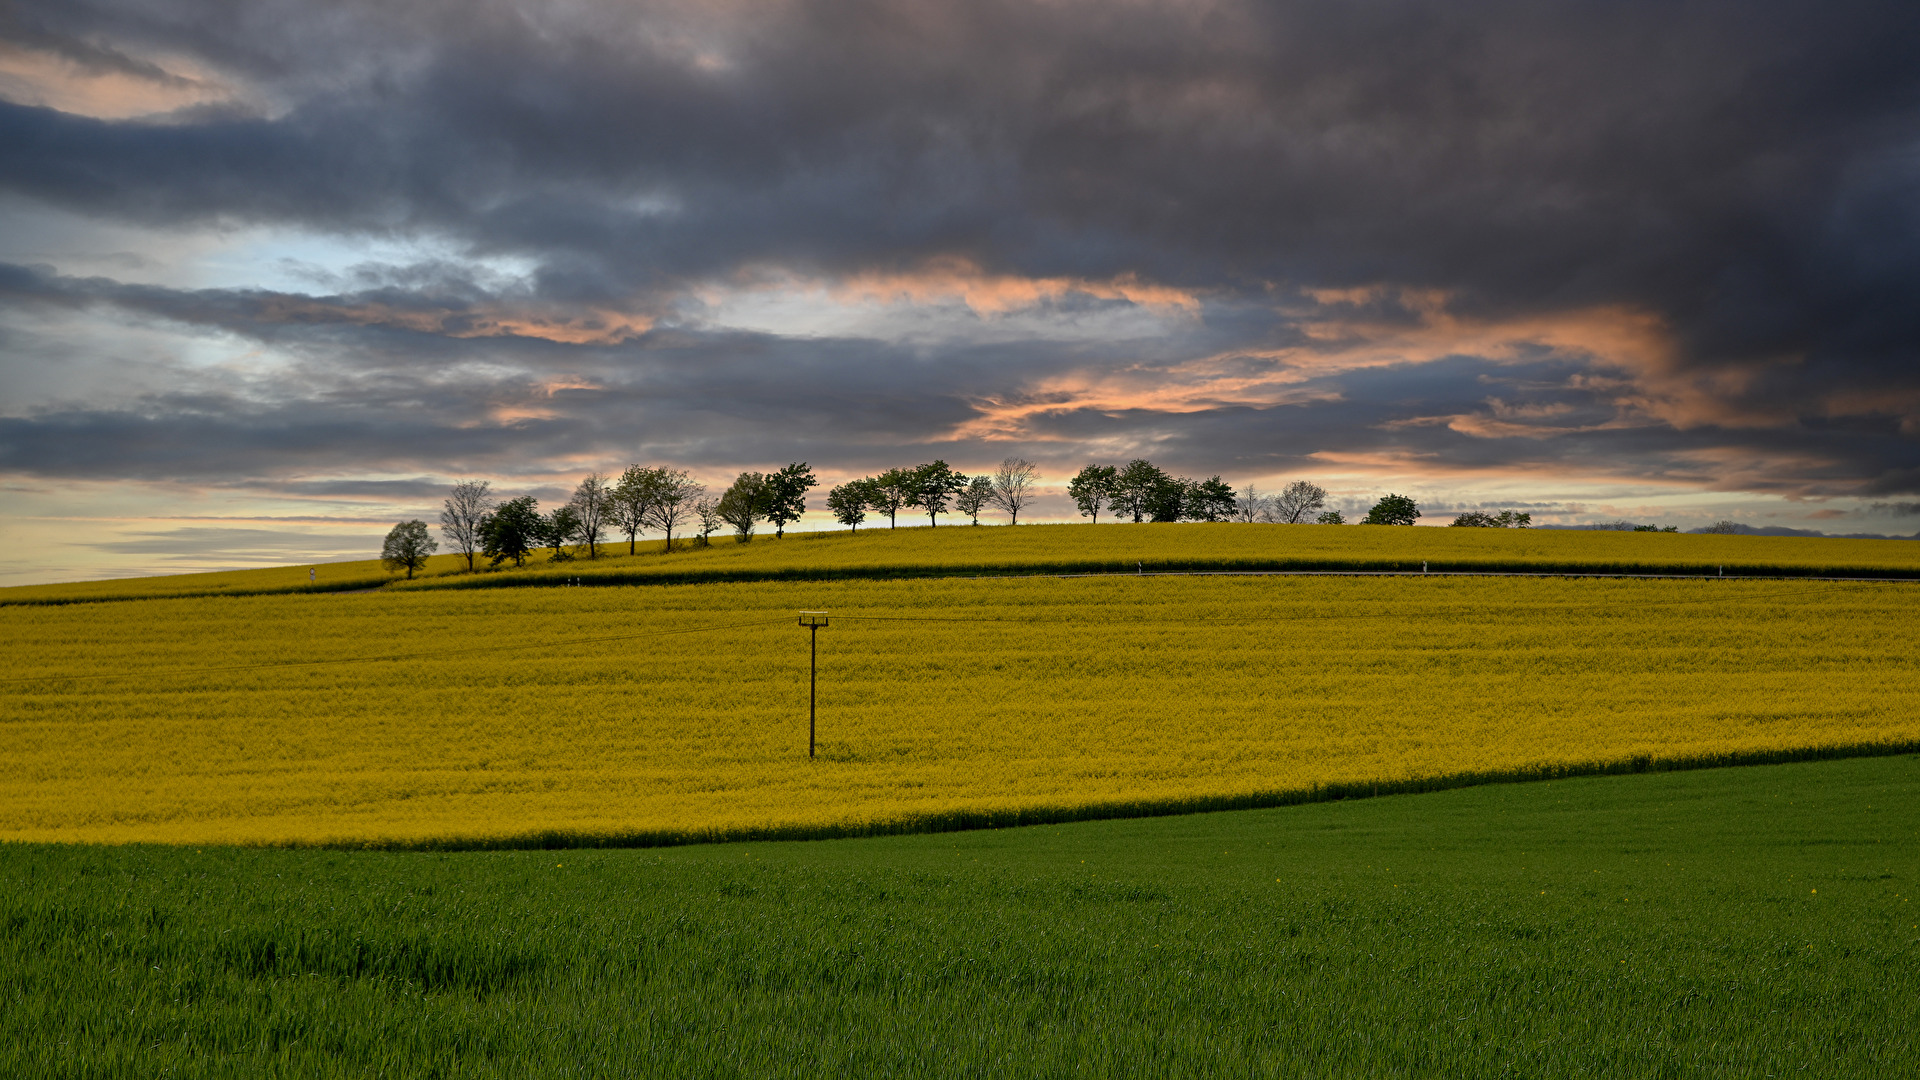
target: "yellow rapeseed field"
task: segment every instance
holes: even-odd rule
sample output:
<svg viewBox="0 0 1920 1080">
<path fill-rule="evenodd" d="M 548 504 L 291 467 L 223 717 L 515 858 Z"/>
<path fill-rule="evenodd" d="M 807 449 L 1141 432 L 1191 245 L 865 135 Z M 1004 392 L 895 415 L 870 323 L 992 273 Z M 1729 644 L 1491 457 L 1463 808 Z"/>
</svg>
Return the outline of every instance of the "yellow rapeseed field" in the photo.
<svg viewBox="0 0 1920 1080">
<path fill-rule="evenodd" d="M 552 562 L 543 550 L 521 568 L 506 566 L 468 574 L 459 556 L 436 555 L 415 582 L 404 582 L 374 561 L 321 564 L 310 584 L 307 566 L 0 588 L 0 605 L 206 595 L 237 595 L 373 588 L 422 589 L 556 584 L 575 579 L 640 583 L 976 574 L 1260 570 L 1452 571 L 1518 570 L 1752 575 L 1811 574 L 1920 578 L 1920 544 L 1912 541 L 1541 530 L 1296 526 L 1256 524 L 1099 524 L 1002 527 L 864 527 L 856 534 L 838 532 L 761 536 L 744 545 L 718 535 L 709 547 L 664 552 L 661 540 L 643 541 L 631 557 L 623 540 L 604 545 L 599 558 Z"/>
<path fill-rule="evenodd" d="M 399 844 L 528 842 L 542 836 L 591 842 L 811 834 L 1229 803 L 1321 789 L 1648 759 L 1656 763 L 1816 748 L 1920 743 L 1920 587 L 1906 584 L 1607 580 L 1149 577 L 740 584 L 168 599 L 0 610 L 5 695 L 0 710 L 0 838 L 17 840 Z M 821 637 L 821 758 L 806 760 L 807 640 L 793 613 L 819 607 L 833 614 Z"/>
</svg>

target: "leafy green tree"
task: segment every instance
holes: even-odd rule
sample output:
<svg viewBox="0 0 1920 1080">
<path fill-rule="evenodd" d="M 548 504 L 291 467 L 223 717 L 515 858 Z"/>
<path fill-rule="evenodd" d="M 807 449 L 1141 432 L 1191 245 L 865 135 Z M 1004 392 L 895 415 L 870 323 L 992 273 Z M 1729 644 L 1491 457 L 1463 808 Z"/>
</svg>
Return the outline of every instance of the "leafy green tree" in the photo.
<svg viewBox="0 0 1920 1080">
<path fill-rule="evenodd" d="M 1187 479 L 1167 476 L 1155 488 L 1149 502 L 1149 520 L 1158 523 L 1178 522 L 1187 516 L 1196 482 Z"/>
<path fill-rule="evenodd" d="M 1369 512 L 1362 524 L 1412 526 L 1421 514 L 1413 498 L 1397 494 L 1388 494 L 1379 500 Z"/>
<path fill-rule="evenodd" d="M 1109 497 L 1115 516 L 1130 516 L 1134 523 L 1139 523 L 1154 513 L 1157 503 L 1162 503 L 1172 478 L 1158 467 L 1143 459 L 1134 459 L 1116 474 Z"/>
<path fill-rule="evenodd" d="M 1459 514 L 1449 527 L 1510 528 L 1530 528 L 1530 513 L 1520 513 L 1510 510 L 1504 510 L 1497 514 L 1490 514 L 1479 511 L 1470 511 Z"/>
<path fill-rule="evenodd" d="M 1315 520 L 1315 524 L 1326 525 L 1343 525 L 1347 522 L 1339 510 L 1331 510 L 1320 513 Z"/>
<path fill-rule="evenodd" d="M 775 525 L 777 538 L 782 538 L 785 524 L 798 521 L 805 512 L 806 492 L 819 483 L 806 462 L 792 464 L 766 477 L 768 495 L 765 517 Z"/>
<path fill-rule="evenodd" d="M 766 517 L 771 498 L 766 475 L 756 472 L 743 472 L 721 497 L 716 508 L 718 515 L 725 523 L 733 528 L 741 543 L 750 543 L 756 523 Z"/>
<path fill-rule="evenodd" d="M 541 542 L 546 530 L 546 521 L 539 511 L 537 502 L 531 495 L 500 504 L 484 519 L 481 527 L 482 553 L 490 559 L 490 565 L 497 566 L 510 558 L 516 566 L 524 566 L 526 559 Z"/>
<path fill-rule="evenodd" d="M 1190 486 L 1187 493 L 1185 516 L 1199 521 L 1214 522 L 1231 520 L 1234 515 L 1238 499 L 1233 488 L 1224 482 L 1220 476 L 1216 475 L 1207 480 Z"/>
<path fill-rule="evenodd" d="M 1033 501 L 1037 484 L 1037 466 L 1023 458 L 1011 457 L 1004 460 L 989 481 L 989 498 L 992 503 L 1010 515 L 1010 524 L 1017 525 L 1019 513 Z M 976 526 L 978 510 L 974 510 L 974 517 Z"/>
<path fill-rule="evenodd" d="M 611 502 L 611 520 L 614 527 L 629 538 L 629 555 L 637 552 L 637 537 L 649 524 L 649 519 L 658 490 L 658 474 L 664 470 L 634 464 L 627 468 L 612 489 Z"/>
<path fill-rule="evenodd" d="M 612 486 L 607 476 L 595 473 L 585 478 L 577 487 L 568 505 L 575 517 L 574 537 L 588 546 L 590 559 L 597 558 L 597 545 L 603 539 L 613 512 Z"/>
<path fill-rule="evenodd" d="M 918 466 L 914 471 L 917 504 L 928 512 L 931 524 L 937 526 L 937 515 L 946 511 L 952 499 L 967 488 L 969 481 L 967 477 L 953 469 L 943 459 L 937 459 L 933 462 Z"/>
<path fill-rule="evenodd" d="M 466 559 L 468 572 L 474 570 L 474 557 L 481 547 L 480 525 L 494 507 L 489 491 L 489 482 L 484 480 L 469 480 L 456 483 L 446 499 L 440 517 L 440 528 L 458 553 Z"/>
<path fill-rule="evenodd" d="M 1295 481 L 1287 486 L 1274 500 L 1272 511 L 1275 522 L 1285 524 L 1297 524 L 1309 519 L 1310 515 L 1324 507 L 1327 493 L 1323 488 L 1306 481 Z"/>
<path fill-rule="evenodd" d="M 1117 481 L 1118 471 L 1115 467 L 1089 464 L 1069 481 L 1068 492 L 1083 516 L 1089 516 L 1093 523 L 1097 523 L 1099 512 L 1112 499 Z"/>
<path fill-rule="evenodd" d="M 971 477 L 966 488 L 956 496 L 955 505 L 958 512 L 969 517 L 972 525 L 977 526 L 980 513 L 994 500 L 995 493 L 994 478 L 984 475 Z"/>
<path fill-rule="evenodd" d="M 665 532 L 664 552 L 672 552 L 674 529 L 697 513 L 696 503 L 705 493 L 705 486 L 693 480 L 686 470 L 671 470 L 663 467 L 652 470 L 650 495 L 644 515 L 645 524 Z"/>
<path fill-rule="evenodd" d="M 872 494 L 872 481 L 867 479 L 855 479 L 832 488 L 826 498 L 827 506 L 838 522 L 857 532 L 857 527 L 865 520 L 866 512 L 871 506 Z"/>
<path fill-rule="evenodd" d="M 868 505 L 872 510 L 888 512 L 890 527 L 897 527 L 896 514 L 903 508 L 919 506 L 917 470 L 894 468 L 886 471 L 871 479 L 869 490 L 873 497 Z"/>
<path fill-rule="evenodd" d="M 570 561 L 574 555 L 564 550 L 566 546 L 580 539 L 583 527 L 578 509 L 570 502 L 556 508 L 545 518 L 542 542 L 553 550 L 549 560 L 556 562 Z"/>
<path fill-rule="evenodd" d="M 381 557 L 383 563 L 389 571 L 405 569 L 408 579 L 412 579 L 415 571 L 424 567 L 429 557 L 437 548 L 437 542 L 432 539 L 425 524 L 417 519 L 398 523 L 386 536 Z"/>
</svg>

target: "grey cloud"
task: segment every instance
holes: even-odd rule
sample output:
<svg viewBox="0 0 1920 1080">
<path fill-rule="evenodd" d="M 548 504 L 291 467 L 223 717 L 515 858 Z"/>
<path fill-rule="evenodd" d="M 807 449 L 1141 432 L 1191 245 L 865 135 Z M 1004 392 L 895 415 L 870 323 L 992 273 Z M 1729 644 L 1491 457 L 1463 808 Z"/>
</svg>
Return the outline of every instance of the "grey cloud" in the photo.
<svg viewBox="0 0 1920 1080">
<path fill-rule="evenodd" d="M 1602 307 L 1650 313 L 1673 334 L 1675 372 L 1707 375 L 1739 422 L 1615 422 L 1618 404 L 1596 391 L 1490 388 L 1483 378 L 1561 386 L 1592 363 L 1551 351 L 1503 366 L 1468 357 L 1314 379 L 1328 400 L 1268 408 L 1062 407 L 1032 420 L 1021 453 L 1071 461 L 1088 445 L 1131 445 L 1189 471 L 1304 469 L 1313 453 L 1398 453 L 1439 468 L 1531 470 L 1544 478 L 1606 460 L 1622 474 L 1708 486 L 1729 481 L 1704 452 L 1793 461 L 1737 477 L 1749 490 L 1894 495 L 1920 492 L 1920 158 L 1920 70 L 1910 59 L 1920 8 L 1893 3 L 1446 2 L 1110 5 L 810 0 L 741 14 L 689 5 L 168 3 L 49 0 L 17 5 L 37 41 L 109 42 L 116 56 L 182 55 L 234 76 L 276 107 L 117 123 L 0 104 L 0 187 L 93 214 L 173 226 L 257 222 L 353 233 L 445 236 L 472 255 L 515 254 L 537 268 L 511 295 L 452 264 L 376 273 L 336 296 L 172 290 L 0 267 L 0 292 L 16 303 L 109 306 L 283 343 L 303 361 L 294 384 L 271 393 L 154 395 L 127 412 L 52 407 L 0 420 L 0 469 L 198 478 L 372 465 L 435 472 L 587 451 L 668 454 L 721 467 L 806 456 L 870 463 L 902 452 L 992 454 L 1002 447 L 932 443 L 990 399 L 1014 399 L 1054 373 L 1163 365 L 1236 347 L 1312 346 L 1283 308 L 1305 289 L 1383 284 L 1445 293 L 1451 314 L 1470 319 L 1545 317 Z M 992 272 L 1106 279 L 1126 274 L 1206 292 L 1205 323 L 1156 346 L 1033 341 L 917 348 L 889 342 L 711 333 L 669 323 L 638 340 L 604 347 L 457 337 L 492 303 L 612 304 L 663 314 L 690 283 L 778 268 L 822 273 L 911 272 L 936 256 L 969 260 Z M 1543 438 L 1482 438 L 1420 419 L 1482 414 L 1499 393 L 1565 406 L 1567 431 Z M 1382 292 L 1342 313 L 1383 325 L 1415 325 L 1420 313 Z M 598 389 L 544 393 L 542 374 L 590 374 Z M 428 322 L 360 319 L 373 304 Z M 447 374 L 481 360 L 518 374 Z"/>
</svg>

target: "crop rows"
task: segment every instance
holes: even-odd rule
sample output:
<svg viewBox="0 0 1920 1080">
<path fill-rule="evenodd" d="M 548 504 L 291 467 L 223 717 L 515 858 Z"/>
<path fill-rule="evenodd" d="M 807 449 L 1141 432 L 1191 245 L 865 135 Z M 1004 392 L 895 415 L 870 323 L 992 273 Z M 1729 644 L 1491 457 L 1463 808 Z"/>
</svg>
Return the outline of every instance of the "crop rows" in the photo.
<svg viewBox="0 0 1920 1080">
<path fill-rule="evenodd" d="M 199 599 L 8 609 L 0 620 L 9 690 L 0 707 L 0 838 L 40 840 L 388 844 L 644 843 L 731 836 L 812 835 L 1254 804 L 1321 793 L 1442 784 L 1452 778 L 1800 754 L 1920 741 L 1920 595 L 1904 584 L 1486 579 L 1112 578 L 858 582 Z M 806 642 L 793 611 L 831 608 L 835 622 L 821 634 L 821 758 L 805 758 Z"/>
</svg>

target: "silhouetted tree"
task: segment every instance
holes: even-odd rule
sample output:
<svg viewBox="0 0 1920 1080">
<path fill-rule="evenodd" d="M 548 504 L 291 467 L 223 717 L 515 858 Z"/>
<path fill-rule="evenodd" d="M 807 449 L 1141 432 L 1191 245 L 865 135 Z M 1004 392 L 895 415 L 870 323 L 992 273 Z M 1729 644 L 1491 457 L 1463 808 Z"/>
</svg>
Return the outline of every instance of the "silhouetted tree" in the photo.
<svg viewBox="0 0 1920 1080">
<path fill-rule="evenodd" d="M 1285 524 L 1297 524 L 1307 520 L 1310 516 L 1324 507 L 1327 493 L 1323 488 L 1306 481 L 1295 481 L 1287 486 L 1274 500 L 1273 513 L 1275 522 Z"/>
<path fill-rule="evenodd" d="M 776 526 L 776 538 L 782 538 L 785 524 L 798 521 L 805 512 L 806 491 L 818 484 L 817 480 L 806 462 L 791 464 L 766 477 L 767 495 L 766 518 Z"/>
<path fill-rule="evenodd" d="M 1003 460 L 990 481 L 992 503 L 1010 515 L 1010 524 L 1017 525 L 1019 512 L 1032 502 L 1037 481 L 1037 466 L 1022 458 L 1011 457 Z"/>
<path fill-rule="evenodd" d="M 857 527 L 865 520 L 866 510 L 871 507 L 874 496 L 872 490 L 873 482 L 869 479 L 855 479 L 836 486 L 830 490 L 826 498 L 827 506 L 838 522 L 857 532 Z"/>
<path fill-rule="evenodd" d="M 1362 523 L 1367 524 L 1412 526 L 1421 514 L 1414 500 L 1407 496 L 1396 494 L 1388 494 L 1378 501 Z"/>
<path fill-rule="evenodd" d="M 582 525 L 577 509 L 570 502 L 554 509 L 545 519 L 542 541 L 553 550 L 549 560 L 555 562 L 570 561 L 574 556 L 563 549 L 580 538 Z"/>
<path fill-rule="evenodd" d="M 1089 516 L 1093 523 L 1097 523 L 1099 511 L 1113 498 L 1118 472 L 1115 467 L 1089 464 L 1069 481 L 1068 492 L 1083 516 Z"/>
<path fill-rule="evenodd" d="M 705 486 L 693 480 L 686 470 L 671 470 L 663 467 L 652 470 L 651 491 L 645 513 L 646 524 L 664 531 L 665 537 L 663 551 L 672 552 L 674 529 L 697 513 L 696 503 L 705 493 Z"/>
<path fill-rule="evenodd" d="M 770 499 L 766 475 L 756 472 L 743 472 L 721 497 L 717 505 L 717 511 L 721 519 L 734 530 L 741 543 L 750 543 L 756 523 L 765 518 Z"/>
<path fill-rule="evenodd" d="M 928 512 L 931 525 L 937 526 L 937 515 L 947 510 L 948 505 L 954 497 L 966 488 L 968 482 L 967 478 L 950 467 L 944 460 L 937 459 L 933 462 L 918 466 L 914 471 L 916 499 L 917 504 Z"/>
<path fill-rule="evenodd" d="M 612 489 L 607 476 L 595 473 L 585 478 L 576 488 L 568 505 L 576 518 L 574 537 L 588 546 L 590 559 L 597 558 L 597 545 L 604 537 L 613 508 Z"/>
<path fill-rule="evenodd" d="M 405 569 L 409 580 L 413 578 L 415 570 L 423 568 L 438 545 L 431 537 L 425 524 L 417 519 L 398 523 L 386 536 L 381 557 L 383 564 L 390 570 Z"/>
<path fill-rule="evenodd" d="M 531 495 L 500 504 L 484 519 L 481 527 L 482 553 L 489 557 L 491 565 L 496 566 L 510 558 L 516 566 L 524 566 L 526 558 L 541 542 L 546 530 L 546 522 L 538 510 L 537 502 Z"/>
<path fill-rule="evenodd" d="M 919 506 L 917 470 L 894 468 L 885 471 L 872 479 L 870 491 L 875 499 L 868 504 L 873 510 L 888 512 L 890 527 L 897 527 L 896 515 L 902 508 Z"/>
<path fill-rule="evenodd" d="M 489 494 L 490 484 L 484 480 L 468 480 L 456 483 L 445 500 L 440 518 L 440 528 L 456 551 L 465 558 L 470 572 L 474 569 L 474 559 L 481 546 L 480 526 L 483 521 L 495 506 Z"/>
<path fill-rule="evenodd" d="M 1238 500 L 1232 487 L 1216 475 L 1207 480 L 1189 486 L 1186 497 L 1185 516 L 1198 521 L 1215 522 L 1232 520 Z"/>
<path fill-rule="evenodd" d="M 1130 516 L 1134 523 L 1139 523 L 1152 514 L 1157 502 L 1161 501 L 1171 479 L 1165 472 L 1144 459 L 1135 459 L 1117 473 L 1108 497 L 1116 516 Z"/>
<path fill-rule="evenodd" d="M 985 475 L 971 477 L 966 488 L 956 496 L 955 505 L 958 512 L 969 517 L 972 525 L 977 526 L 980 513 L 994 500 L 995 491 L 993 478 Z"/>
</svg>

